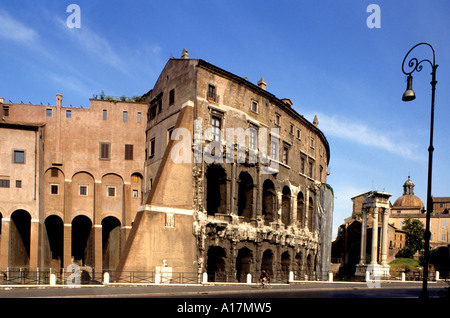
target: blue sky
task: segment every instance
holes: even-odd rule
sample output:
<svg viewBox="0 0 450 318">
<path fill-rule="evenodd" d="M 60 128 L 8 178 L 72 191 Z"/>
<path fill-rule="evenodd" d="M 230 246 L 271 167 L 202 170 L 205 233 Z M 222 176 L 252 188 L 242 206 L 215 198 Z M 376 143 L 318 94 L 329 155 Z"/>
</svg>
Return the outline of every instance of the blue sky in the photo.
<svg viewBox="0 0 450 318">
<path fill-rule="evenodd" d="M 402 194 L 402 186 L 409 174 L 416 185 L 415 192 L 426 204 L 426 195 L 431 89 L 431 68 L 425 64 L 421 73 L 414 73 L 414 88 L 417 99 L 406 104 L 400 100 L 406 86 L 406 79 L 401 70 L 403 58 L 410 48 L 420 42 L 430 42 L 436 50 L 437 77 L 434 145 L 433 196 L 450 196 L 448 159 L 450 154 L 448 125 L 450 112 L 450 37 L 450 2 L 446 0 L 425 1 L 413 0 L 382 1 L 378 0 L 304 1 L 209 0 L 145 1 L 21 1 L 3 0 L 0 5 L 0 96 L 7 101 L 55 105 L 55 94 L 62 93 L 64 106 L 89 107 L 89 98 L 103 91 L 108 95 L 119 96 L 141 95 L 151 89 L 170 56 L 180 57 L 183 48 L 187 48 L 191 58 L 200 58 L 256 83 L 263 76 L 267 82 L 267 90 L 280 98 L 291 98 L 296 110 L 310 120 L 317 114 L 320 128 L 325 134 L 332 148 L 328 180 L 335 192 L 334 231 L 351 213 L 351 197 L 372 190 L 385 190 L 393 195 L 391 202 Z M 71 13 L 65 11 L 71 3 L 79 5 L 81 12 L 81 28 L 68 28 L 66 21 Z M 366 22 L 372 11 L 366 12 L 371 3 L 380 7 L 380 28 L 369 28 Z M 414 54 L 420 59 L 432 59 L 431 50 L 420 49 Z"/>
</svg>

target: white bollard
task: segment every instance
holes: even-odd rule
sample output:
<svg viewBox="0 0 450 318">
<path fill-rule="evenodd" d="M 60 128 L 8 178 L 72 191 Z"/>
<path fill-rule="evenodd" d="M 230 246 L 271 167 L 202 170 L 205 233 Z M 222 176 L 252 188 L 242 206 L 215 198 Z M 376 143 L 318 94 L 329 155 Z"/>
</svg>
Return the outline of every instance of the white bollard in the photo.
<svg viewBox="0 0 450 318">
<path fill-rule="evenodd" d="M 439 277 L 440 275 L 438 271 L 436 271 L 435 274 L 435 280 L 438 281 L 439 281 Z"/>
<path fill-rule="evenodd" d="M 370 277 L 370 272 L 368 271 L 366 271 L 365 276 L 365 281 L 367 282 L 371 280 Z"/>
<path fill-rule="evenodd" d="M 155 284 L 160 284 L 161 282 L 161 274 L 157 273 L 156 275 L 155 273 Z"/>
<path fill-rule="evenodd" d="M 103 283 L 105 284 L 109 284 L 110 278 L 110 276 L 108 272 L 105 272 L 104 274 Z"/>
<path fill-rule="evenodd" d="M 289 278 L 288 282 L 293 282 L 294 280 L 294 274 L 291 270 L 289 273 Z"/>
<path fill-rule="evenodd" d="M 251 284 L 252 282 L 252 276 L 249 272 L 247 275 L 247 284 Z"/>
<path fill-rule="evenodd" d="M 401 275 L 401 281 L 404 282 L 405 282 L 406 278 L 406 276 L 404 272 L 402 272 Z"/>
<path fill-rule="evenodd" d="M 203 275 L 203 280 L 202 281 L 203 283 L 207 283 L 208 281 L 208 276 L 206 272 L 204 272 Z"/>
<path fill-rule="evenodd" d="M 330 272 L 328 275 L 328 280 L 329 282 L 333 282 L 333 273 Z"/>
<path fill-rule="evenodd" d="M 56 275 L 54 274 L 50 274 L 50 285 L 52 286 L 56 285 Z"/>
</svg>

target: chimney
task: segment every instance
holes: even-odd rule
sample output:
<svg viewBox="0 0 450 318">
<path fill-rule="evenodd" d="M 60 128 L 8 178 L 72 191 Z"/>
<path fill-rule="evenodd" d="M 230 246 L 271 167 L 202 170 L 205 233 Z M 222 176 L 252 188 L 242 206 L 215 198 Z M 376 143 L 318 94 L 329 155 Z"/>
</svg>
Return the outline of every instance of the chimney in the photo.
<svg viewBox="0 0 450 318">
<path fill-rule="evenodd" d="M 261 88 L 265 90 L 266 89 L 267 83 L 262 76 L 261 78 L 258 82 L 257 85 Z"/>
<path fill-rule="evenodd" d="M 62 95 L 58 93 L 56 96 L 56 104 L 57 108 L 60 108 L 62 105 Z"/>
<path fill-rule="evenodd" d="M 292 102 L 289 98 L 284 98 L 280 100 L 283 102 L 288 106 L 292 108 L 293 103 Z"/>
<path fill-rule="evenodd" d="M 182 54 L 181 59 L 189 59 L 188 51 L 184 48 Z"/>
<path fill-rule="evenodd" d="M 319 122 L 318 119 L 317 115 L 315 115 L 313 121 L 313 125 L 317 127 L 318 127 Z"/>
</svg>

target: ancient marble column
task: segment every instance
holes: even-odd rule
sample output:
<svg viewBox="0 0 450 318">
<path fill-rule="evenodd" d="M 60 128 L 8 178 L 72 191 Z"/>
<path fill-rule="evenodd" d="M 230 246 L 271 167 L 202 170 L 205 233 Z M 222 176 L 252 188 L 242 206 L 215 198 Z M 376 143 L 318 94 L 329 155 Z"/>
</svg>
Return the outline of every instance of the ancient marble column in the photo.
<svg viewBox="0 0 450 318">
<path fill-rule="evenodd" d="M 359 264 L 361 265 L 365 264 L 366 252 L 367 232 L 367 213 L 365 209 L 363 209 L 362 212 L 361 231 L 361 236 L 360 255 L 360 259 Z"/>
<path fill-rule="evenodd" d="M 371 258 L 371 263 L 369 264 L 377 264 L 377 260 L 378 232 L 378 216 L 379 208 L 375 207 L 374 209 L 373 207 L 373 218 L 372 235 L 372 239 Z"/>
<path fill-rule="evenodd" d="M 388 239 L 387 235 L 388 231 L 388 226 L 389 212 L 387 209 L 383 209 L 382 215 L 383 219 L 382 228 L 382 232 L 381 253 L 381 265 L 387 266 L 387 259 Z"/>
</svg>

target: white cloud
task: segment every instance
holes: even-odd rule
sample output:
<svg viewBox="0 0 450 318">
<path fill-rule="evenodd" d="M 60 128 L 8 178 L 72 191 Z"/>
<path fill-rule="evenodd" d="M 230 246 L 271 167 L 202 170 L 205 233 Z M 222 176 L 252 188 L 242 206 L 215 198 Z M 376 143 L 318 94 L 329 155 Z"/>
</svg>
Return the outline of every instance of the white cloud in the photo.
<svg viewBox="0 0 450 318">
<path fill-rule="evenodd" d="M 321 114 L 319 114 L 319 128 L 324 132 L 326 136 L 332 136 L 338 138 L 347 140 L 364 146 L 375 147 L 404 158 L 419 161 L 423 160 L 424 158 L 418 154 L 419 145 L 414 143 L 409 140 L 403 140 L 401 136 L 397 133 L 375 129 L 364 123 L 351 120 L 343 116 L 332 116 Z"/>
<path fill-rule="evenodd" d="M 13 18 L 10 14 L 5 11 L 0 9 L 0 38 L 4 38 L 8 39 L 27 44 L 34 41 L 38 36 L 36 31 L 28 27 L 22 23 Z"/>
</svg>

